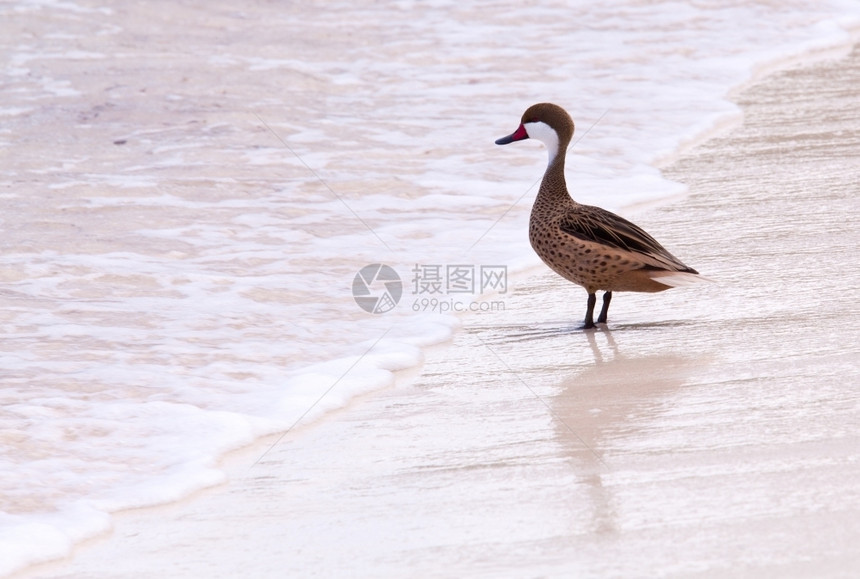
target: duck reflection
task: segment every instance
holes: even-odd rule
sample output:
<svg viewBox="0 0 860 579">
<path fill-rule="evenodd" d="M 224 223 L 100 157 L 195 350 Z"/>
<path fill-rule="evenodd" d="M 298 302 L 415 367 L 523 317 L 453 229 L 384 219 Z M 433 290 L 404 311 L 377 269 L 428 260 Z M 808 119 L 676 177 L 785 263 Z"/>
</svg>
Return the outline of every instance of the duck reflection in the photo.
<svg viewBox="0 0 860 579">
<path fill-rule="evenodd" d="M 682 387 L 695 367 L 693 360 L 671 353 L 627 357 L 623 355 L 610 330 L 588 332 L 587 338 L 594 357 L 594 363 L 584 370 L 580 368 L 561 381 L 561 390 L 551 401 L 557 438 L 567 459 L 571 462 L 587 494 L 593 512 L 588 531 L 600 534 L 613 534 L 618 528 L 611 483 L 613 471 L 629 452 L 623 443 L 643 434 L 640 430 L 643 420 L 662 411 L 667 397 Z"/>
</svg>

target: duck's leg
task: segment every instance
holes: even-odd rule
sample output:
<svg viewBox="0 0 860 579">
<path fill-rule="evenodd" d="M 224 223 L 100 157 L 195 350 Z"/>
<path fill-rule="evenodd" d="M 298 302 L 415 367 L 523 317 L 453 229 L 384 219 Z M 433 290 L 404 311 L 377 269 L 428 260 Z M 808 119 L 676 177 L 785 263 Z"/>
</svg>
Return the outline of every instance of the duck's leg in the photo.
<svg viewBox="0 0 860 579">
<path fill-rule="evenodd" d="M 585 317 L 583 329 L 590 329 L 595 327 L 593 319 L 593 315 L 594 307 L 596 303 L 596 293 L 589 293 L 588 295 L 586 316 Z"/>
<path fill-rule="evenodd" d="M 607 323 L 608 310 L 610 302 L 612 298 L 612 291 L 606 291 L 603 296 L 603 305 L 600 313 L 598 319 L 598 323 Z"/>
</svg>

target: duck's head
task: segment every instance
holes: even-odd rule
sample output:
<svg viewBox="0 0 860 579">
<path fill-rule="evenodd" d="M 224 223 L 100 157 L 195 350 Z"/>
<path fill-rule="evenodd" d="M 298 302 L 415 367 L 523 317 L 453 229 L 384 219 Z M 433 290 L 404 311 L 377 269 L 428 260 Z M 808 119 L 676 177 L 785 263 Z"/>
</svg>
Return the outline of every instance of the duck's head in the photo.
<svg viewBox="0 0 860 579">
<path fill-rule="evenodd" d="M 498 146 L 529 138 L 534 138 L 544 143 L 548 150 L 550 165 L 560 150 L 565 152 L 574 132 L 574 122 L 565 110 L 557 105 L 549 103 L 540 103 L 531 106 L 523 114 L 520 125 L 514 133 L 495 141 Z"/>
</svg>

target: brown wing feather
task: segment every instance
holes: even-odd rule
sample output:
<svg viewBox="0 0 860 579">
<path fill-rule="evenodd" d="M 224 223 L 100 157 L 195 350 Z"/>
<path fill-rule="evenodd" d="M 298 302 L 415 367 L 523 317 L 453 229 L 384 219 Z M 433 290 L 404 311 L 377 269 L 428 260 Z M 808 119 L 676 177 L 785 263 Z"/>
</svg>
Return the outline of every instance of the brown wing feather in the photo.
<svg viewBox="0 0 860 579">
<path fill-rule="evenodd" d="M 559 224 L 561 231 L 581 240 L 593 242 L 623 250 L 641 254 L 664 264 L 667 270 L 697 273 L 672 255 L 650 235 L 638 226 L 627 220 L 606 210 L 597 207 L 580 205 L 569 210 Z"/>
</svg>

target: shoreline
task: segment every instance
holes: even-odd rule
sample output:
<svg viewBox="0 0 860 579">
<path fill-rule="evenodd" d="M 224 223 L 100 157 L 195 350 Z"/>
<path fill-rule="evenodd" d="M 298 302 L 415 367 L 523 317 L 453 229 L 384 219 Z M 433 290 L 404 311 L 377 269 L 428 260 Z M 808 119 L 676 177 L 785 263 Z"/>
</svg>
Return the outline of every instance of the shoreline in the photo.
<svg viewBox="0 0 860 579">
<path fill-rule="evenodd" d="M 805 527 L 819 531 L 815 546 L 832 536 L 834 519 L 856 540 L 860 531 L 832 497 L 814 497 L 817 482 L 824 484 L 848 505 L 858 491 L 850 476 L 858 468 L 848 428 L 857 415 L 834 384 L 820 382 L 846 370 L 854 352 L 838 327 L 820 339 L 835 352 L 809 347 L 777 321 L 804 332 L 817 327 L 802 299 L 810 299 L 808 289 L 781 285 L 794 293 L 786 304 L 767 300 L 768 271 L 732 271 L 718 237 L 698 238 L 688 223 L 690 211 L 705 216 L 726 210 L 705 192 L 729 181 L 726 171 L 710 177 L 700 171 L 733 147 L 733 139 L 753 139 L 744 129 L 754 118 L 747 115 L 744 127 L 710 140 L 667 168 L 668 178 L 683 176 L 691 191 L 682 200 L 632 212 L 635 220 L 679 256 L 698 256 L 694 267 L 723 280 L 716 288 L 674 290 L 653 297 L 622 293 L 614 303 L 609 328 L 594 332 L 570 332 L 584 312 L 584 292 L 545 272 L 533 273 L 511 292 L 512 309 L 486 320 L 468 315 L 450 345 L 430 346 L 415 378 L 362 396 L 284 437 L 247 475 L 240 477 L 240 455 L 227 470 L 231 481 L 173 504 L 114 513 L 115 532 L 75 547 L 74 559 L 30 567 L 14 577 L 122 576 L 122 566 L 156 573 L 187 566 L 210 576 L 229 576 L 231 561 L 263 575 L 299 567 L 289 558 L 304 552 L 307 564 L 336 573 L 347 571 L 350 560 L 390 577 L 409 562 L 432 575 L 442 562 L 454 571 L 482 575 L 513 569 L 522 572 L 622 573 L 634 566 L 667 575 L 706 575 L 728 571 L 723 555 L 689 533 L 694 529 L 739 556 L 746 540 L 745 569 L 811 577 L 816 563 L 824 564 L 824 576 L 840 576 L 856 558 L 844 550 L 803 563 L 789 542 Z M 835 66 L 830 60 L 777 72 L 754 85 L 771 85 Z M 754 300 L 758 309 L 747 319 L 719 308 L 739 298 Z M 325 559 L 324 533 L 334 533 L 342 552 Z M 278 529 L 293 541 L 291 553 L 278 553 L 285 545 L 270 533 Z M 386 538 L 375 555 L 362 532 Z M 227 528 L 241 530 L 258 542 L 222 535 Z M 787 544 L 779 548 L 766 537 L 780 529 Z M 238 558 L 255 544 L 263 561 Z M 675 556 L 674 566 L 654 566 L 654 558 Z M 742 272 L 758 281 L 743 292 Z M 790 268 L 789 256 L 773 253 L 777 263 Z M 564 304 L 561 310 L 548 313 L 542 303 Z M 612 554 L 604 564 L 595 558 L 598 550 Z M 337 525 L 354 525 L 352 537 Z M 829 411 L 833 426 L 820 420 Z M 755 197 L 752 207 L 768 202 Z M 784 505 L 771 492 L 782 492 Z M 768 156 L 766 142 L 758 154 Z"/>
<path fill-rule="evenodd" d="M 807 68 L 831 61 L 847 59 L 860 41 L 860 20 L 856 20 L 849 25 L 844 23 L 845 40 L 834 42 L 820 42 L 815 46 L 807 47 L 794 54 L 772 58 L 771 60 L 754 65 L 750 71 L 747 79 L 727 91 L 722 97 L 736 106 L 740 97 L 752 87 L 765 81 L 770 77 L 794 69 Z M 686 157 L 702 145 L 712 140 L 727 136 L 743 125 L 744 119 L 742 109 L 738 106 L 736 114 L 727 114 L 725 119 L 718 122 L 712 127 L 689 139 L 682 140 L 674 151 L 653 161 L 652 165 L 661 171 L 677 163 L 679 159 Z"/>
</svg>

